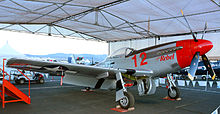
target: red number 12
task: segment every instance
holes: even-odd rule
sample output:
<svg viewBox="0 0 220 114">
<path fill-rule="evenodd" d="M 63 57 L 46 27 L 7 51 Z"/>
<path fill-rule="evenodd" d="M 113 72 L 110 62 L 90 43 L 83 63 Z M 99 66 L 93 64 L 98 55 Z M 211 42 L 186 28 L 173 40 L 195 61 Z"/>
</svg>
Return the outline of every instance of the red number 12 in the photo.
<svg viewBox="0 0 220 114">
<path fill-rule="evenodd" d="M 144 57 L 141 62 L 140 65 L 140 66 L 148 64 L 149 63 L 145 61 L 147 57 L 147 54 L 144 52 L 142 52 L 139 57 L 141 58 L 144 54 Z M 134 57 L 131 59 L 134 60 L 135 66 L 136 68 L 137 66 L 137 58 L 135 54 Z"/>
</svg>

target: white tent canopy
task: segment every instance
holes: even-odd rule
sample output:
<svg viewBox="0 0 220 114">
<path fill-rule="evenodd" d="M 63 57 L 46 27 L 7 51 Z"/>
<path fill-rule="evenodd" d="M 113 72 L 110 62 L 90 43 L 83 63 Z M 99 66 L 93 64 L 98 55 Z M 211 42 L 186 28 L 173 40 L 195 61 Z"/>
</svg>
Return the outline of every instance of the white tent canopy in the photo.
<svg viewBox="0 0 220 114">
<path fill-rule="evenodd" d="M 86 39 L 93 39 L 103 41 L 116 41 L 147 38 L 186 35 L 191 33 L 180 11 L 182 9 L 191 27 L 193 32 L 202 33 L 206 22 L 208 23 L 207 32 L 219 32 L 220 28 L 220 0 L 0 0 L 0 29 L 23 31 L 34 33 L 45 33 L 49 35 L 55 34 L 71 38 L 74 36 L 80 37 Z"/>
<path fill-rule="evenodd" d="M 0 57 L 2 59 L 1 57 L 25 57 L 25 55 L 17 51 L 8 44 L 8 41 L 5 45 L 0 48 Z"/>
</svg>

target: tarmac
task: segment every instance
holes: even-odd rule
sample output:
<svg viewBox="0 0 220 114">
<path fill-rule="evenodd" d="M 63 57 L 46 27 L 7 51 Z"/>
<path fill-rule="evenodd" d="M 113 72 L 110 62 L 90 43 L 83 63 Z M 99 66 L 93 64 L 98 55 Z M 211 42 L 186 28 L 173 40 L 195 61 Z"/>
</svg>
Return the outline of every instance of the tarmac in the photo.
<svg viewBox="0 0 220 114">
<path fill-rule="evenodd" d="M 58 114 L 104 114 L 108 114 L 121 113 L 110 109 L 116 107 L 117 103 L 115 103 L 115 91 L 103 90 L 96 90 L 92 92 L 82 92 L 83 87 L 76 86 L 64 84 L 61 87 L 59 81 L 48 81 L 43 84 L 39 84 L 31 83 L 31 104 L 29 105 L 23 102 L 7 103 L 5 109 L 0 106 L 0 114 L 51 114 L 49 113 Z M 158 87 L 155 95 L 147 96 L 138 96 L 138 93 L 136 87 L 132 87 L 127 90 L 134 94 L 135 100 L 135 110 L 125 113 L 130 114 L 183 114 L 181 113 L 188 114 L 209 114 L 213 112 L 220 104 L 220 89 L 213 90 L 209 91 L 203 91 L 203 88 L 198 88 L 194 89 L 190 88 L 180 88 L 181 96 L 182 101 L 173 101 L 161 99 L 167 96 L 167 89 L 163 87 Z M 19 89 L 28 94 L 28 84 L 23 85 L 16 85 Z M 10 99 L 8 96 L 6 99 Z"/>
</svg>

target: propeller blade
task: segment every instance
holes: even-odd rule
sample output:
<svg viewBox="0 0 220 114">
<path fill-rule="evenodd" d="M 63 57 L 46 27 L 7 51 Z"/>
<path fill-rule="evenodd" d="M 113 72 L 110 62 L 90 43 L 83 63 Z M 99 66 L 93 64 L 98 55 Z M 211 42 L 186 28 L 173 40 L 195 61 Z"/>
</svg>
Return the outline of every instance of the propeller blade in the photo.
<svg viewBox="0 0 220 114">
<path fill-rule="evenodd" d="M 194 79 L 195 74 L 198 67 L 199 57 L 199 52 L 196 52 L 196 53 L 193 58 L 191 62 L 189 72 L 188 70 L 188 75 L 189 79 L 193 81 Z"/>
<path fill-rule="evenodd" d="M 205 24 L 204 30 L 202 36 L 201 40 L 202 39 L 203 39 L 205 33 L 207 28 L 207 21 Z"/>
<path fill-rule="evenodd" d="M 194 33 L 193 33 L 191 28 L 183 12 L 181 8 L 182 17 L 183 15 L 184 19 L 186 22 L 188 26 L 188 28 L 189 28 L 191 33 L 193 37 L 195 42 L 197 42 L 198 41 L 195 36 Z"/>
<path fill-rule="evenodd" d="M 150 17 L 148 17 L 148 32 L 147 30 L 148 34 L 149 36 L 150 26 Z"/>
<path fill-rule="evenodd" d="M 202 55 L 202 59 L 205 66 L 212 78 L 212 80 L 214 80 L 216 75 L 213 69 L 212 68 L 210 63 L 206 55 Z"/>
</svg>

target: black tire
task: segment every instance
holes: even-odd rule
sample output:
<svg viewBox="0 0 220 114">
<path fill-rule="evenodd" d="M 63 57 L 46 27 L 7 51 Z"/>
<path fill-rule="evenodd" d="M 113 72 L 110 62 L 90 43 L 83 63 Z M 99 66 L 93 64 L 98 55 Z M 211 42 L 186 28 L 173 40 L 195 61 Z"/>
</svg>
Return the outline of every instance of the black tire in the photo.
<svg viewBox="0 0 220 114">
<path fill-rule="evenodd" d="M 41 85 L 42 84 L 44 83 L 44 79 L 43 78 L 38 81 Z"/>
<path fill-rule="evenodd" d="M 121 107 L 121 108 L 126 109 L 133 107 L 135 102 L 133 95 L 129 92 L 124 92 L 125 98 L 122 99 L 118 101 L 118 102 Z"/>
<path fill-rule="evenodd" d="M 171 93 L 170 87 L 168 90 L 168 96 L 172 99 L 176 99 L 180 97 L 180 93 L 178 88 L 176 87 L 172 87 L 173 93 Z"/>
<path fill-rule="evenodd" d="M 85 87 L 86 91 L 90 91 L 91 89 L 91 87 L 86 87 L 86 89 Z"/>
<path fill-rule="evenodd" d="M 19 80 L 15 80 L 15 84 L 19 84 Z"/>
<path fill-rule="evenodd" d="M 25 82 L 25 78 L 24 80 L 23 78 L 19 80 L 19 84 L 24 84 Z"/>
</svg>

